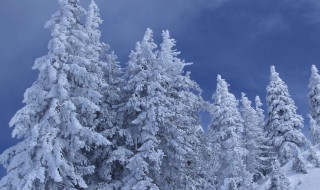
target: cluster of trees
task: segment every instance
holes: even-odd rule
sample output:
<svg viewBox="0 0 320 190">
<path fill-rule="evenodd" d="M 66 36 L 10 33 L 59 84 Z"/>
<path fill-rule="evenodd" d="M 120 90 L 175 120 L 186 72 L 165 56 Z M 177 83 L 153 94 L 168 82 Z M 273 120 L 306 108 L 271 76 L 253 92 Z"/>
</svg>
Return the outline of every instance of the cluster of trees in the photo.
<svg viewBox="0 0 320 190">
<path fill-rule="evenodd" d="M 213 97 L 213 103 L 205 102 L 201 96 L 201 89 L 190 77 L 190 73 L 184 71 L 184 67 L 188 65 L 178 57 L 179 52 L 175 50 L 175 40 L 171 38 L 168 31 L 163 32 L 160 48 L 154 43 L 151 30 L 147 29 L 143 38 L 131 53 L 126 68 L 121 68 L 116 57 L 110 50 L 108 45 L 100 41 L 99 26 L 102 22 L 97 5 L 92 0 L 87 11 L 79 5 L 79 0 L 59 0 L 60 9 L 45 25 L 52 30 L 48 54 L 36 60 L 33 68 L 39 71 L 39 77 L 24 94 L 24 107 L 16 113 L 10 122 L 10 126 L 14 127 L 12 135 L 21 141 L 0 155 L 0 162 L 8 172 L 0 181 L 0 189 L 121 189 L 125 190 L 170 189 L 221 189 L 226 190 L 253 189 L 260 179 L 268 177 L 271 181 L 270 189 L 287 189 L 290 184 L 281 167 L 289 163 L 296 172 L 306 173 L 308 167 L 302 151 L 309 150 L 308 158 L 311 163 L 320 167 L 320 158 L 313 146 L 302 133 L 303 118 L 296 113 L 296 107 L 289 94 L 287 86 L 272 66 L 270 82 L 267 88 L 267 114 L 265 118 L 260 98 L 256 96 L 254 108 L 249 100 L 243 92 L 240 102 L 229 90 L 229 85 L 221 76 L 217 76 L 217 87 Z M 309 87 L 310 113 L 312 143 L 316 146 L 320 141 L 320 77 L 315 66 L 312 66 L 312 74 Z M 204 133 L 199 123 L 199 112 L 204 110 L 209 111 L 212 117 L 208 132 Z"/>
</svg>

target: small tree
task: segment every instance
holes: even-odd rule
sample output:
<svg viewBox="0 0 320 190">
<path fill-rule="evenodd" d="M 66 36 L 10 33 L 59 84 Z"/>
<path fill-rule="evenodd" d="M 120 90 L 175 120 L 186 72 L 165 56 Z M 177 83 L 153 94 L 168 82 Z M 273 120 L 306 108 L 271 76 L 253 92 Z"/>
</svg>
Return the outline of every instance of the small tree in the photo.
<svg viewBox="0 0 320 190">
<path fill-rule="evenodd" d="M 280 165 L 279 161 L 275 159 L 272 165 L 271 180 L 271 184 L 269 188 L 269 190 L 289 190 L 290 188 L 290 182 L 286 176 Z"/>
<path fill-rule="evenodd" d="M 320 167 L 320 157 L 318 153 L 316 151 L 314 147 L 311 147 L 309 150 L 309 155 L 308 160 L 312 163 L 317 167 Z"/>
<path fill-rule="evenodd" d="M 289 94 L 287 86 L 281 79 L 276 71 L 274 66 L 272 66 L 271 69 L 270 83 L 267 87 L 267 100 L 268 112 L 267 121 L 266 125 L 268 134 L 269 142 L 273 147 L 278 156 L 280 163 L 283 165 L 294 159 L 300 155 L 303 148 L 307 145 L 307 141 L 301 130 L 303 127 L 303 118 L 296 113 L 297 108 L 294 103 Z M 301 164 L 305 164 L 302 161 Z"/>
</svg>

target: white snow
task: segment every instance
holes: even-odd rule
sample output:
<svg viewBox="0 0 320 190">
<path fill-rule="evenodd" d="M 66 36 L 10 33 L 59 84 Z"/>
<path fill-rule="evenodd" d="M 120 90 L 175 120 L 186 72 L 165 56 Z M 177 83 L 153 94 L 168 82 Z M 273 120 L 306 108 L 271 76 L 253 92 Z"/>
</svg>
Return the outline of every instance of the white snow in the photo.
<svg viewBox="0 0 320 190">
<path fill-rule="evenodd" d="M 296 174 L 289 177 L 290 183 L 291 181 L 292 190 L 320 190 L 320 168 L 311 168 L 310 170 L 309 168 L 308 174 Z"/>
</svg>

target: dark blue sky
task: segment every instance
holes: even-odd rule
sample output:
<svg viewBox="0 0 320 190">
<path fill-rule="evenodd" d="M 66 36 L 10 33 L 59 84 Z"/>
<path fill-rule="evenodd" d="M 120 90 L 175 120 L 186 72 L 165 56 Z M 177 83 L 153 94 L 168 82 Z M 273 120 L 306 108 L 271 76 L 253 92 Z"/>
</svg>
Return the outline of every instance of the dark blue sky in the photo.
<svg viewBox="0 0 320 190">
<path fill-rule="evenodd" d="M 123 65 L 127 61 L 130 50 L 134 48 L 135 42 L 140 40 L 147 27 L 151 28 L 155 34 L 155 40 L 160 44 L 161 30 L 169 29 L 172 37 L 177 40 L 178 50 L 182 52 L 180 57 L 195 64 L 187 68 L 192 72 L 192 78 L 197 81 L 203 90 L 203 95 L 206 100 L 210 100 L 216 85 L 216 75 L 220 74 L 231 84 L 230 89 L 238 98 L 243 90 L 252 100 L 255 95 L 260 95 L 263 101 L 265 97 L 265 88 L 269 81 L 269 67 L 274 64 L 282 79 L 288 84 L 291 95 L 299 108 L 298 112 L 305 117 L 308 113 L 307 94 L 307 87 L 311 64 L 316 64 L 320 70 L 320 3 L 316 0 L 123 0 L 119 1 L 105 0 L 95 0 L 100 7 L 102 16 L 105 21 L 101 28 L 103 34 L 102 41 L 109 43 Z M 11 130 L 8 126 L 8 122 L 17 110 L 23 106 L 22 101 L 24 91 L 36 80 L 37 72 L 31 70 L 34 60 L 47 52 L 47 44 L 50 38 L 50 32 L 44 29 L 44 24 L 57 9 L 57 1 L 30 0 L 22 1 L 0 0 L 0 122 L 0 152 L 7 148 L 15 143 L 11 138 Z M 84 6 L 88 4 L 89 0 L 83 0 Z M 307 131 L 308 119 L 304 130 Z"/>
</svg>

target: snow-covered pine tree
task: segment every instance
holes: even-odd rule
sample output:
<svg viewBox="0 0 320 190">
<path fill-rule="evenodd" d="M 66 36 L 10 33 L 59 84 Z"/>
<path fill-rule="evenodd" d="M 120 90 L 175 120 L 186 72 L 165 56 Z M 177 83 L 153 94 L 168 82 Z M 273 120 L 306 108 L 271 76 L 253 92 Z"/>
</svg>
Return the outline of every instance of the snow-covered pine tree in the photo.
<svg viewBox="0 0 320 190">
<path fill-rule="evenodd" d="M 260 171 L 264 175 L 266 175 L 271 171 L 272 167 L 272 162 L 275 158 L 276 154 L 273 150 L 273 147 L 269 145 L 267 136 L 267 132 L 265 129 L 265 119 L 264 110 L 261 108 L 263 105 L 259 96 L 256 96 L 255 99 L 255 109 L 257 114 L 258 122 L 258 126 L 263 129 L 260 130 L 262 130 L 265 141 L 263 146 L 261 146 L 262 150 L 262 154 L 261 157 L 263 161 L 264 169 Z"/>
<path fill-rule="evenodd" d="M 209 127 L 209 140 L 213 148 L 213 154 L 218 154 L 219 156 L 220 167 L 217 173 L 218 188 L 227 187 L 233 187 L 234 182 L 239 189 L 249 189 L 252 181 L 252 175 L 247 170 L 243 160 L 248 152 L 244 149 L 244 144 L 242 140 L 243 130 L 243 120 L 238 109 L 238 102 L 234 95 L 229 91 L 227 82 L 218 75 L 217 80 L 217 87 L 215 93 L 213 94 L 214 104 L 211 123 Z"/>
<path fill-rule="evenodd" d="M 157 138 L 157 135 L 162 118 L 162 114 L 166 112 L 165 108 L 161 105 L 166 105 L 166 99 L 163 95 L 163 89 L 160 83 L 160 76 L 156 61 L 156 52 L 153 52 L 157 46 L 153 41 L 153 34 L 151 30 L 147 29 L 142 41 L 137 43 L 135 51 L 131 51 L 130 59 L 126 68 L 125 73 L 126 83 L 124 88 L 129 96 L 126 104 L 121 110 L 126 111 L 124 124 L 124 128 L 127 129 L 126 136 L 126 142 L 128 147 L 132 152 L 132 156 L 130 157 L 126 166 L 126 175 L 123 180 L 124 184 L 123 189 L 139 189 L 143 190 L 150 189 L 160 189 L 155 183 L 156 176 L 160 171 L 161 161 L 163 157 L 163 153 L 159 146 L 160 142 Z"/>
<path fill-rule="evenodd" d="M 270 190 L 289 190 L 290 188 L 290 182 L 286 176 L 283 170 L 280 165 L 279 161 L 276 158 L 273 162 L 272 166 L 271 179 L 271 183 L 269 189 Z"/>
<path fill-rule="evenodd" d="M 266 96 L 268 110 L 266 128 L 268 135 L 269 143 L 273 146 L 274 150 L 277 154 L 280 162 L 283 165 L 291 161 L 300 156 L 302 150 L 307 144 L 307 140 L 300 130 L 303 128 L 303 118 L 296 113 L 297 108 L 294 103 L 289 94 L 287 85 L 283 82 L 276 71 L 274 66 L 272 66 L 271 69 L 270 83 L 267 87 L 267 98 Z M 304 162 L 300 162 L 300 164 L 304 165 Z"/>
<path fill-rule="evenodd" d="M 208 190 L 215 190 L 216 188 L 215 181 L 216 177 L 215 177 L 217 169 L 219 165 L 218 161 L 219 163 L 218 157 L 212 149 L 213 148 L 209 143 L 207 134 L 204 132 L 201 126 L 198 127 L 202 129 L 199 129 L 197 134 L 199 135 L 198 138 L 200 143 L 196 148 L 198 149 L 197 164 L 197 172 L 198 174 L 197 179 L 197 183 L 200 184 L 196 187 L 199 189 Z M 211 154 L 214 153 L 214 155 Z"/>
<path fill-rule="evenodd" d="M 198 85 L 190 79 L 189 73 L 184 74 L 184 66 L 190 65 L 177 57 L 180 53 L 175 50 L 175 40 L 170 38 L 169 31 L 163 31 L 163 41 L 161 45 L 161 49 L 158 55 L 157 64 L 161 76 L 159 82 L 164 90 L 165 88 L 164 95 L 168 103 L 164 105 L 166 110 L 166 114 L 162 116 L 161 128 L 159 126 L 158 138 L 161 142 L 160 147 L 164 152 L 164 156 L 161 167 L 161 173 L 157 181 L 158 186 L 162 189 L 199 189 L 200 184 L 203 179 L 198 175 L 199 167 L 198 153 L 200 144 L 199 123 L 199 112 L 202 107 L 203 102 L 200 95 L 201 91 Z"/>
<path fill-rule="evenodd" d="M 241 107 L 240 111 L 244 122 L 244 131 L 243 135 L 244 143 L 246 149 L 248 153 L 245 157 L 244 161 L 248 171 L 252 174 L 255 182 L 263 176 L 267 166 L 267 162 L 270 158 L 268 153 L 270 148 L 265 145 L 267 140 L 266 134 L 263 130 L 263 116 L 260 108 L 261 104 L 258 97 L 256 99 L 256 110 L 251 105 L 251 101 L 246 97 L 243 92 L 241 95 Z"/>
<path fill-rule="evenodd" d="M 311 115 L 309 115 L 310 123 L 310 128 L 311 140 L 314 146 L 315 145 L 316 145 L 320 143 L 320 128 L 316 121 L 315 121 Z"/>
<path fill-rule="evenodd" d="M 317 167 L 320 167 L 320 156 L 315 149 L 315 147 L 310 147 L 309 152 L 308 160 L 312 163 Z"/>
<path fill-rule="evenodd" d="M 86 153 L 96 146 L 109 144 L 108 140 L 95 131 L 97 123 L 97 114 L 100 110 L 99 105 L 102 96 L 99 92 L 99 87 L 104 85 L 100 75 L 90 70 L 93 65 L 86 55 L 86 42 L 89 37 L 81 22 L 81 17 L 85 12 L 77 0 L 59 0 L 60 9 L 45 26 L 51 29 L 52 38 L 49 43 L 49 50 L 48 54 L 36 60 L 33 68 L 39 70 L 39 77 L 25 93 L 24 100 L 25 106 L 17 112 L 10 122 L 10 126 L 14 126 L 13 136 L 19 138 L 21 142 L 5 151 L 0 158 L 0 162 L 7 170 L 7 174 L 0 182 L 0 189 L 79 189 L 88 188 L 84 177 L 93 173 L 94 168 L 89 161 Z"/>
<path fill-rule="evenodd" d="M 310 126 L 311 140 L 314 145 L 313 147 L 312 145 L 311 145 L 308 151 L 309 154 L 308 159 L 311 163 L 313 163 L 316 167 L 320 167 L 320 157 L 318 153 L 316 151 L 314 146 L 317 146 L 319 146 L 318 145 L 320 141 L 320 128 L 316 123 L 316 122 L 311 115 L 308 115 L 310 120 Z"/>
<path fill-rule="evenodd" d="M 315 65 L 312 65 L 311 70 L 311 76 L 310 78 L 308 88 L 309 86 L 309 93 L 308 95 L 310 114 L 312 118 L 310 118 L 310 122 L 311 128 L 310 127 L 311 136 L 311 140 L 314 145 L 320 143 L 320 76 L 318 70 Z"/>
<path fill-rule="evenodd" d="M 100 87 L 100 91 L 103 96 L 102 100 L 100 103 L 100 110 L 98 114 L 99 124 L 96 129 L 111 142 L 111 146 L 102 146 L 98 147 L 91 152 L 92 157 L 91 161 L 95 164 L 96 172 L 90 176 L 90 188 L 93 189 L 97 188 L 112 189 L 119 189 L 121 186 L 121 180 L 123 176 L 124 165 L 130 153 L 124 146 L 123 138 L 124 138 L 121 132 L 121 124 L 122 118 L 118 111 L 117 107 L 121 102 L 121 88 L 123 80 L 121 76 L 122 72 L 116 57 L 113 52 L 109 53 L 109 47 L 110 46 L 100 41 L 101 34 L 99 27 L 102 22 L 100 16 L 99 9 L 95 2 L 92 0 L 88 8 L 85 26 L 90 38 L 89 38 L 87 55 L 92 57 L 95 64 L 99 65 L 102 70 L 96 71 L 102 75 L 106 84 Z"/>
</svg>

